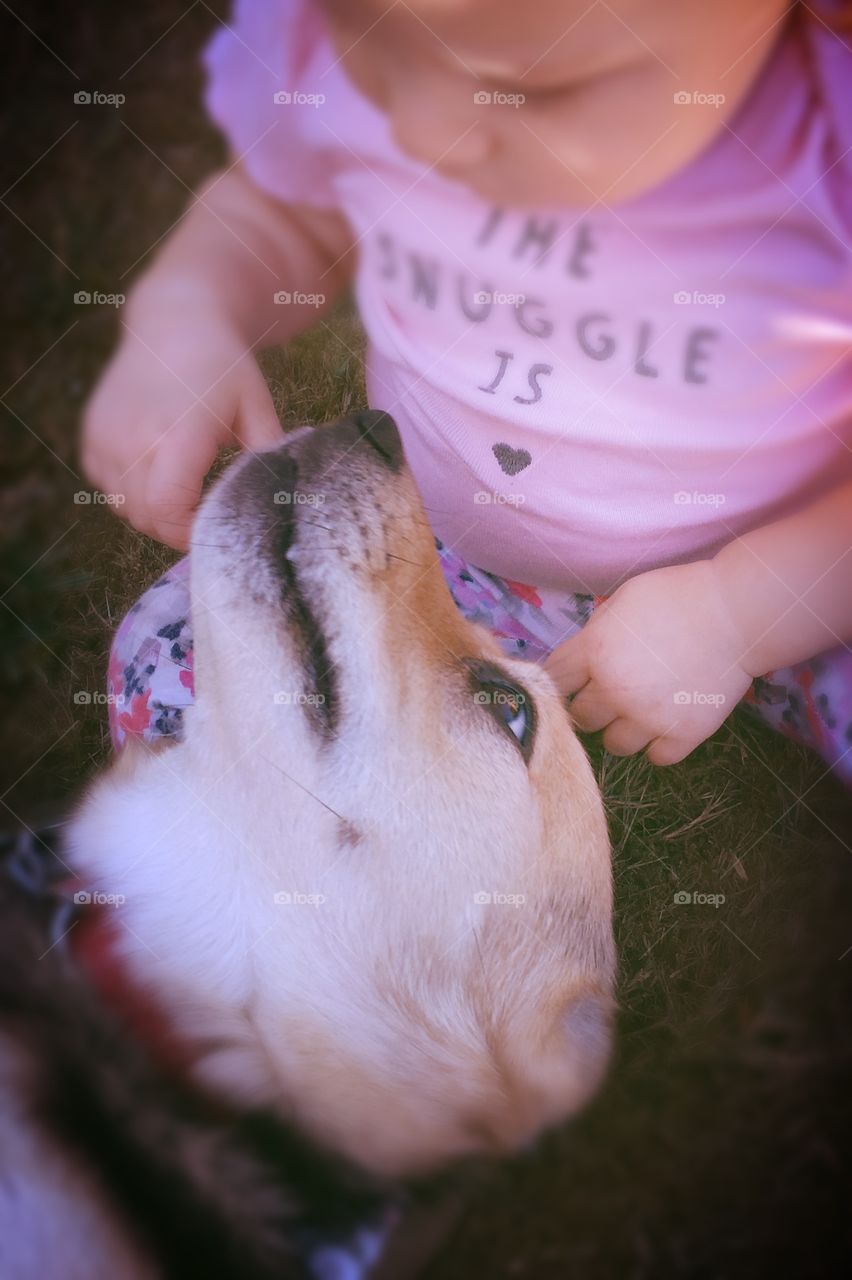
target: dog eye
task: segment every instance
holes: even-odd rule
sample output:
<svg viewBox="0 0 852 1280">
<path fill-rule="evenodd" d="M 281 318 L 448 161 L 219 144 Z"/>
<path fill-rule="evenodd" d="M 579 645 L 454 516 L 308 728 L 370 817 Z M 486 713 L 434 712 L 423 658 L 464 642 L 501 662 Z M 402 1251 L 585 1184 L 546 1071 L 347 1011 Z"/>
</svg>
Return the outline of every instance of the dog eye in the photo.
<svg viewBox="0 0 852 1280">
<path fill-rule="evenodd" d="M 484 708 L 517 743 L 526 761 L 531 756 L 535 727 L 534 705 L 525 690 L 488 664 L 471 663 L 470 668 L 475 683 L 474 702 Z"/>
<path fill-rule="evenodd" d="M 494 696 L 498 699 L 496 713 L 516 739 L 523 745 L 529 734 L 530 728 L 527 710 L 523 700 L 523 695 L 517 690 L 496 691 Z M 502 692 L 504 697 L 499 697 Z"/>
</svg>

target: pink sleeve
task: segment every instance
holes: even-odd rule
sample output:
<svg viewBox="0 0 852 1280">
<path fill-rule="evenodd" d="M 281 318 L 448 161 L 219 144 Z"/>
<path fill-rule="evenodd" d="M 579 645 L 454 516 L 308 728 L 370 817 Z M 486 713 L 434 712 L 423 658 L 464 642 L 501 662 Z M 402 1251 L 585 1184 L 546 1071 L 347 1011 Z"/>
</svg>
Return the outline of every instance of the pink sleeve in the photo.
<svg viewBox="0 0 852 1280">
<path fill-rule="evenodd" d="M 814 78 L 826 125 L 822 162 L 824 167 L 823 180 L 827 183 L 847 230 L 852 229 L 852 26 L 848 24 L 848 6 L 841 0 L 817 0 L 813 8 L 805 7 L 805 19 L 814 71 Z M 847 16 L 845 30 L 842 21 L 845 12 Z"/>
<path fill-rule="evenodd" d="M 205 100 L 208 113 L 226 137 L 232 153 L 262 190 L 281 200 L 334 208 L 340 204 L 335 189 L 336 152 L 333 135 L 322 126 L 322 108 L 334 59 L 320 16 L 307 0 L 237 0 L 230 23 L 221 26 L 204 51 L 207 85 Z"/>
</svg>

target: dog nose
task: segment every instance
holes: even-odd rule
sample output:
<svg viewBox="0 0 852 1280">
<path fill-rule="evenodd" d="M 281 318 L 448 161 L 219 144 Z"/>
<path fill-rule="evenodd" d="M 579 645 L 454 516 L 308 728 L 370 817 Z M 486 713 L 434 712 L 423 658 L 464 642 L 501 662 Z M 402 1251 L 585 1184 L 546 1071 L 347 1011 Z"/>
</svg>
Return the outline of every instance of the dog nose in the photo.
<svg viewBox="0 0 852 1280">
<path fill-rule="evenodd" d="M 354 424 L 364 438 L 385 461 L 393 467 L 397 467 L 403 459 L 402 444 L 396 423 L 389 413 L 378 410 L 366 410 L 354 415 Z"/>
</svg>

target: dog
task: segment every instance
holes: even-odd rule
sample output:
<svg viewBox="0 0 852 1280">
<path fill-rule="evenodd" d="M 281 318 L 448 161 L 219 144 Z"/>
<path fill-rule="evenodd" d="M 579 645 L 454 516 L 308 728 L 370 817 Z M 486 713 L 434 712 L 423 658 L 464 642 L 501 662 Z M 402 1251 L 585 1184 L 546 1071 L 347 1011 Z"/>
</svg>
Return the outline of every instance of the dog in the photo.
<svg viewBox="0 0 852 1280">
<path fill-rule="evenodd" d="M 390 415 L 366 410 L 330 426 L 296 430 L 277 450 L 240 457 L 210 489 L 195 519 L 190 549 L 196 692 L 182 741 L 153 750 L 132 740 L 90 789 L 67 829 L 66 856 L 91 892 L 115 902 L 115 956 L 136 987 L 154 1000 L 185 1048 L 183 1088 L 236 1116 L 275 1115 L 295 1146 L 382 1186 L 425 1177 L 470 1158 L 510 1155 L 579 1110 L 599 1087 L 610 1054 L 615 982 L 610 850 L 601 795 L 566 708 L 543 668 L 505 657 L 495 638 L 460 615 L 444 582 L 428 522 Z M 214 1219 L 224 1211 L 207 1186 L 202 1197 Z M 194 1188 L 210 1171 L 181 1170 Z"/>
</svg>

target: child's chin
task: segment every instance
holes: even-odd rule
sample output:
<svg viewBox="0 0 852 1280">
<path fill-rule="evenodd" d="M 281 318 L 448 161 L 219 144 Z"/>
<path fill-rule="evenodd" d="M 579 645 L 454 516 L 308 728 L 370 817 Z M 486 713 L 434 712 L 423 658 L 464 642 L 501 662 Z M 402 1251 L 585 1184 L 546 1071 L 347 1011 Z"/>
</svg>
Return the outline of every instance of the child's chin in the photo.
<svg viewBox="0 0 852 1280">
<path fill-rule="evenodd" d="M 445 176 L 458 181 L 476 196 L 501 207 L 532 209 L 550 204 L 587 205 L 595 199 L 586 188 L 569 174 L 547 174 L 524 176 L 523 178 L 506 176 L 489 168 L 479 172 L 471 169 L 465 170 L 463 174 L 445 174 Z"/>
</svg>

